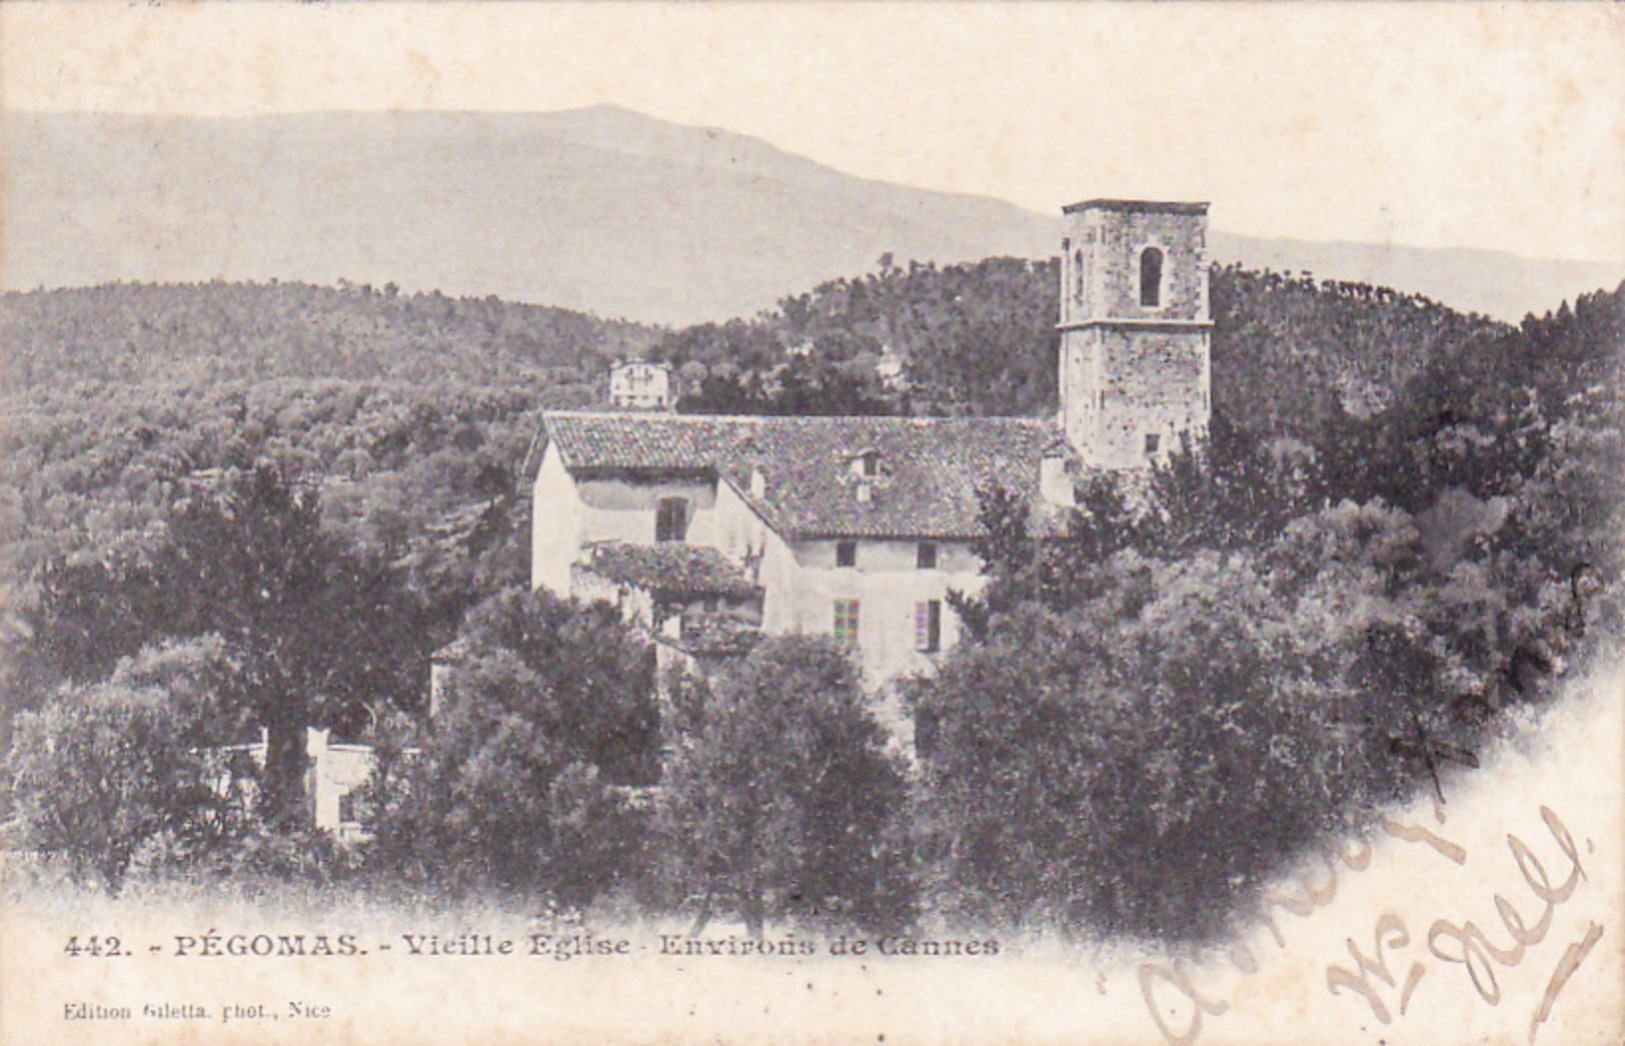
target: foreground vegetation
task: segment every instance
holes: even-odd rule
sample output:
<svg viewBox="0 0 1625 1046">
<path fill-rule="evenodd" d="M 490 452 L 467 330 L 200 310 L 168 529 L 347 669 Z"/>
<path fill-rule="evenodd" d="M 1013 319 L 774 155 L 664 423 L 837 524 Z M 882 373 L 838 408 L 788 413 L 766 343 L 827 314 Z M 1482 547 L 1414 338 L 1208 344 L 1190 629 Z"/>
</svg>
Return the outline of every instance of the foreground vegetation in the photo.
<svg viewBox="0 0 1625 1046">
<path fill-rule="evenodd" d="M 1375 804 L 1428 789 L 1504 727 L 1506 709 L 1548 701 L 1557 680 L 1621 635 L 1621 484 L 1625 477 L 1625 286 L 1509 328 L 1379 289 L 1223 269 L 1215 274 L 1215 416 L 1210 440 L 1183 448 L 1142 492 L 1094 479 L 1057 533 L 996 489 L 985 491 L 987 590 L 956 605 L 970 635 L 933 676 L 906 684 L 921 747 L 913 765 L 890 752 L 848 661 L 819 639 L 768 640 L 707 681 L 686 680 L 656 709 L 652 652 L 608 610 L 525 593 L 524 490 L 541 406 L 593 401 L 599 387 L 506 370 L 496 340 L 450 344 L 448 372 L 515 376 L 509 389 L 453 379 L 430 391 L 379 376 L 267 379 L 125 381 L 117 368 L 79 386 L 14 388 L 7 401 L 4 664 L 8 845 L 43 852 L 69 876 L 113 889 L 277 877 L 447 900 L 493 895 L 577 908 L 609 899 L 692 916 L 888 925 L 924 917 L 1191 940 L 1218 935 L 1277 869 L 1326 833 L 1357 829 Z M 994 260 L 974 266 L 894 268 L 824 287 L 756 320 L 665 333 L 650 349 L 686 373 L 687 409 L 1043 411 L 1053 398 L 1052 282 L 1044 265 Z M 378 744 L 381 771 L 362 799 L 373 841 L 346 847 L 301 827 L 297 760 L 306 723 Z M 457 637 L 468 656 L 432 723 L 424 717 L 428 654 Z M 262 726 L 272 737 L 264 771 L 218 747 Z M 323 302 L 379 316 L 388 296 L 351 290 Z M 40 334 L 30 346 L 35 373 L 48 372 L 65 335 Z M 904 354 L 906 385 L 883 380 L 878 360 Z"/>
</svg>

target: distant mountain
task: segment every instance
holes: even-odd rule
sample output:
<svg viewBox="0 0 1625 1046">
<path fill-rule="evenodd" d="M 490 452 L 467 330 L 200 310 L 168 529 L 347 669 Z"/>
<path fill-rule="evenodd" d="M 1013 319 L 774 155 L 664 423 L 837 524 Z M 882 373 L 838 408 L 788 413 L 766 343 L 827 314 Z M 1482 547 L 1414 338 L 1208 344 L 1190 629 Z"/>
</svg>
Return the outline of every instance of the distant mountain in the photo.
<svg viewBox="0 0 1625 1046">
<path fill-rule="evenodd" d="M 14 113 L 0 117 L 0 147 L 4 154 L 4 235 L 0 274 L 5 289 L 93 285 L 111 281 L 297 280 L 329 285 L 341 280 L 539 303 L 652 322 L 677 324 L 747 315 L 829 278 L 869 271 L 879 256 L 944 263 L 994 256 L 1049 257 L 1059 240 L 1059 219 L 985 197 L 926 191 L 853 177 L 739 134 L 675 125 L 611 106 L 548 114 L 432 113 L 322 113 L 230 118 Z M 1214 258 L 1394 286 L 1511 320 L 1625 276 L 1625 266 L 1523 259 L 1502 254 L 1260 240 L 1214 232 Z"/>
</svg>

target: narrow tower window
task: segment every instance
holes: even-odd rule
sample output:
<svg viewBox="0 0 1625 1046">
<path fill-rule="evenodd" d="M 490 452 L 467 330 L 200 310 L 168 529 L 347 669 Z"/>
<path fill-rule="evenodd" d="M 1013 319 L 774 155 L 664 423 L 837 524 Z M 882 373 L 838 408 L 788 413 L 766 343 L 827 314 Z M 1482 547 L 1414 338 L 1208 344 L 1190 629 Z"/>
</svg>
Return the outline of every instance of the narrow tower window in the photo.
<svg viewBox="0 0 1625 1046">
<path fill-rule="evenodd" d="M 1162 277 L 1163 253 L 1158 247 L 1148 247 L 1140 255 L 1140 305 L 1148 307 L 1156 307 L 1160 305 L 1160 286 Z"/>
<path fill-rule="evenodd" d="M 1081 249 L 1075 252 L 1074 261 L 1075 291 L 1074 292 L 1075 300 L 1080 303 L 1083 301 L 1085 280 L 1084 275 L 1084 257 Z"/>
</svg>

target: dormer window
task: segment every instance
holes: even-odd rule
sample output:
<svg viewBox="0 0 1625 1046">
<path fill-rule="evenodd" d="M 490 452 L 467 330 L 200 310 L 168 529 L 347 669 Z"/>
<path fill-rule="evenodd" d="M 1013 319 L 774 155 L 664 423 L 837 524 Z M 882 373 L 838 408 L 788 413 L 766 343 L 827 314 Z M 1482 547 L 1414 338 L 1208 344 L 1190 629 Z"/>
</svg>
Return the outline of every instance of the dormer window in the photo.
<svg viewBox="0 0 1625 1046">
<path fill-rule="evenodd" d="M 878 451 L 871 449 L 866 449 L 853 456 L 851 468 L 855 475 L 864 478 L 873 478 L 879 474 L 879 463 L 880 455 Z"/>
<path fill-rule="evenodd" d="M 1162 250 L 1156 247 L 1146 247 L 1140 255 L 1140 303 L 1142 307 L 1161 307 L 1161 286 L 1164 256 Z"/>
</svg>

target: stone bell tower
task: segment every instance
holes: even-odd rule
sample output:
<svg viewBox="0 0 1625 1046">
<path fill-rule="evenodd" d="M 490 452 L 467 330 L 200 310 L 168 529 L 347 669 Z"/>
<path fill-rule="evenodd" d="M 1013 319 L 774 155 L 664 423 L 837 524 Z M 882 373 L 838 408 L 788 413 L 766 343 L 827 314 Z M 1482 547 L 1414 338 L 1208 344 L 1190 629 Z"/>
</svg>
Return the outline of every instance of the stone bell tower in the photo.
<svg viewBox="0 0 1625 1046">
<path fill-rule="evenodd" d="M 1066 235 L 1062 243 L 1059 380 L 1062 425 L 1067 439 L 1089 466 L 1116 469 L 1144 469 L 1177 446 L 1180 432 L 1204 435 L 1211 410 L 1209 280 L 1206 240 L 1208 204 L 1096 199 L 1065 207 Z"/>
</svg>

